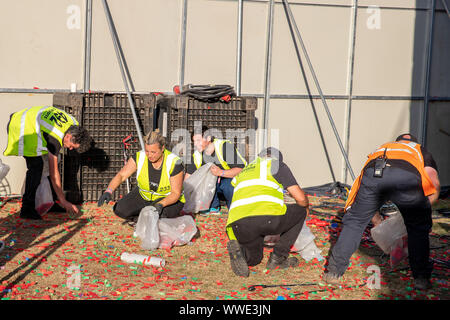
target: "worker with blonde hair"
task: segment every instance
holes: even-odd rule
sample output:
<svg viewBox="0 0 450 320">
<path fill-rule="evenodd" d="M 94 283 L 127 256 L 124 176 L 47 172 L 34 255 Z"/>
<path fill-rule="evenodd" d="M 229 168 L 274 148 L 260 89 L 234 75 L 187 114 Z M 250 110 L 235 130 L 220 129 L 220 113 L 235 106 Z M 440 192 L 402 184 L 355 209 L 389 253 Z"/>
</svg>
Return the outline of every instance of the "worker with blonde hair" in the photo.
<svg viewBox="0 0 450 320">
<path fill-rule="evenodd" d="M 116 215 L 128 221 L 130 225 L 134 226 L 141 210 L 147 206 L 151 206 L 155 207 L 161 217 L 170 218 L 179 217 L 185 201 L 182 191 L 182 186 L 184 175 L 184 167 L 179 157 L 173 153 L 166 149 L 166 144 L 165 139 L 159 131 L 152 131 L 144 137 L 145 149 L 138 152 L 128 160 L 124 166 L 111 181 L 106 190 L 102 195 L 98 202 L 98 207 L 111 201 L 114 190 L 134 173 L 136 173 L 137 186 L 114 205 L 113 210 Z"/>
</svg>

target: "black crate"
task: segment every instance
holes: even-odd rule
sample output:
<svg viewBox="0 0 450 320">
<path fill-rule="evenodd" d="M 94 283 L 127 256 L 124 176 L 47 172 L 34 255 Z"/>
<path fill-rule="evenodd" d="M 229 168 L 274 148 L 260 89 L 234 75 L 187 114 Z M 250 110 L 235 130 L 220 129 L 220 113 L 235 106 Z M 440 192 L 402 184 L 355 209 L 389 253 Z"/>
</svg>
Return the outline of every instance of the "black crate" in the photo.
<svg viewBox="0 0 450 320">
<path fill-rule="evenodd" d="M 94 92 L 92 93 L 58 93 L 54 95 L 54 106 L 63 109 L 71 114 L 88 130 L 94 141 L 92 148 L 87 152 L 80 155 L 76 151 L 65 150 L 61 163 L 63 188 L 69 201 L 78 203 L 84 201 L 97 201 L 111 180 L 120 170 L 124 164 L 124 156 L 123 139 L 131 134 L 133 138 L 130 147 L 126 150 L 128 157 L 141 149 L 135 125 L 126 93 L 118 93 Z M 156 104 L 156 97 L 152 94 L 132 94 L 142 135 L 144 135 L 153 129 L 153 114 Z M 125 181 L 116 190 L 114 197 L 117 199 L 128 193 Z M 135 177 L 130 177 L 131 187 L 135 186 Z"/>
<path fill-rule="evenodd" d="M 162 132 L 174 146 L 177 142 L 172 135 L 176 129 L 186 129 L 191 135 L 196 130 L 202 129 L 198 124 L 217 129 L 221 138 L 229 138 L 233 142 L 248 161 L 252 152 L 254 151 L 254 138 L 249 138 L 249 133 L 253 134 L 250 129 L 256 129 L 256 124 L 255 111 L 257 108 L 257 97 L 233 97 L 229 103 L 217 102 L 213 103 L 203 102 L 188 96 L 177 95 L 160 98 L 157 103 L 157 108 L 158 126 Z"/>
</svg>

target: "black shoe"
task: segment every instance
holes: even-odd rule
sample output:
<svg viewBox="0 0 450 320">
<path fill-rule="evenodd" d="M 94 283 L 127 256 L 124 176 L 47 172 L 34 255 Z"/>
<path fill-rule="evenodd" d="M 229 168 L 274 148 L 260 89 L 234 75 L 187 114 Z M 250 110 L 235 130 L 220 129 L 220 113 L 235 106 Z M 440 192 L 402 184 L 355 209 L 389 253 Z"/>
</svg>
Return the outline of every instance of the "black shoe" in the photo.
<svg viewBox="0 0 450 320">
<path fill-rule="evenodd" d="M 427 290 L 432 288 L 432 285 L 429 279 L 425 278 L 416 278 L 418 279 L 414 279 L 414 288 L 420 290 Z"/>
<path fill-rule="evenodd" d="M 227 244 L 227 248 L 230 256 L 230 261 L 231 267 L 234 273 L 239 276 L 248 277 L 249 275 L 249 269 L 246 261 L 242 252 L 239 244 L 238 241 L 234 240 L 230 240 Z"/>
<path fill-rule="evenodd" d="M 39 214 L 34 208 L 30 208 L 22 207 L 22 208 L 20 212 L 20 217 L 23 219 L 29 219 L 38 220 L 42 220 L 42 218 Z"/>
<path fill-rule="evenodd" d="M 295 257 L 288 257 L 278 256 L 272 252 L 271 253 L 269 259 L 266 266 L 266 269 L 270 270 L 279 267 L 280 269 L 284 269 L 297 266 L 299 262 L 297 258 Z"/>
</svg>

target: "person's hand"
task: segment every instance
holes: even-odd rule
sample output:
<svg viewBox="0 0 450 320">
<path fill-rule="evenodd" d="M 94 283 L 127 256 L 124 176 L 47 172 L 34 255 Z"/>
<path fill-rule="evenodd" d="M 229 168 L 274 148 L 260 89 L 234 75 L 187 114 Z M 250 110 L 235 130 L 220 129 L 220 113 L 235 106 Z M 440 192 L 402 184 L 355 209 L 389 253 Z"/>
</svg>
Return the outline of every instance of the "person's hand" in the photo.
<svg viewBox="0 0 450 320">
<path fill-rule="evenodd" d="M 60 202 L 60 204 L 70 215 L 74 215 L 79 214 L 79 210 L 77 206 L 73 204 L 68 201 L 64 201 Z"/>
<path fill-rule="evenodd" d="M 214 165 L 212 165 L 210 169 L 211 173 L 215 176 L 221 177 L 222 175 L 223 177 L 224 170 L 220 169 L 218 166 Z"/>
<path fill-rule="evenodd" d="M 159 216 L 160 214 L 161 216 L 161 213 L 163 209 L 163 205 L 159 203 L 157 203 L 152 206 L 157 210 Z"/>
<path fill-rule="evenodd" d="M 101 207 L 105 202 L 108 203 L 110 202 L 112 198 L 112 194 L 110 192 L 106 191 L 102 194 L 102 195 L 98 201 L 98 207 Z"/>
</svg>

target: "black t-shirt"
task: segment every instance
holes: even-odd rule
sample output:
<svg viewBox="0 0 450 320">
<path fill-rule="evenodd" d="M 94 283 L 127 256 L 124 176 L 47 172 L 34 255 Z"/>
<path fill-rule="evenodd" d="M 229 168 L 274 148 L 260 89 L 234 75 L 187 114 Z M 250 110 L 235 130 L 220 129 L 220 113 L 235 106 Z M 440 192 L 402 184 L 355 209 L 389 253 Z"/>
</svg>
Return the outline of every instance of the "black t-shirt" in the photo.
<svg viewBox="0 0 450 320">
<path fill-rule="evenodd" d="M 43 137 L 46 141 L 47 142 L 47 146 L 48 152 L 56 156 L 57 156 L 60 151 L 62 147 L 58 140 L 47 133 L 45 132 L 43 132 Z"/>
<path fill-rule="evenodd" d="M 225 142 L 223 146 L 223 158 L 230 168 L 243 168 L 246 166 L 238 155 L 236 149 L 233 144 L 229 143 L 230 142 Z M 203 153 L 202 158 L 202 165 L 207 163 L 212 162 L 219 167 L 225 170 L 221 164 L 217 156 L 215 151 L 209 156 Z M 191 162 L 186 165 L 186 173 L 193 174 L 197 169 L 193 160 L 192 155 L 190 159 Z"/>
<path fill-rule="evenodd" d="M 159 169 L 155 169 L 151 163 L 149 163 L 148 168 L 148 173 L 150 189 L 152 191 L 157 191 L 161 177 L 161 174 L 164 162 L 162 162 L 160 167 Z M 170 175 L 171 177 L 176 175 L 184 170 L 184 167 L 182 162 L 180 158 L 175 164 L 174 168 L 171 174 Z M 136 155 L 131 156 L 137 165 L 136 156 Z"/>
<path fill-rule="evenodd" d="M 272 175 L 283 187 L 283 189 L 287 189 L 289 187 L 294 185 L 298 185 L 298 184 L 289 167 L 283 162 L 280 163 L 278 160 L 273 160 L 275 161 L 272 161 L 271 171 Z"/>
</svg>

